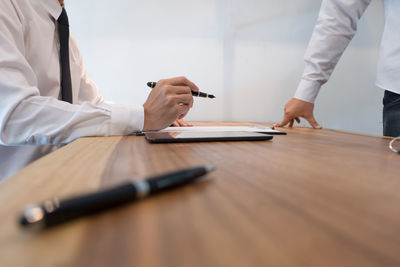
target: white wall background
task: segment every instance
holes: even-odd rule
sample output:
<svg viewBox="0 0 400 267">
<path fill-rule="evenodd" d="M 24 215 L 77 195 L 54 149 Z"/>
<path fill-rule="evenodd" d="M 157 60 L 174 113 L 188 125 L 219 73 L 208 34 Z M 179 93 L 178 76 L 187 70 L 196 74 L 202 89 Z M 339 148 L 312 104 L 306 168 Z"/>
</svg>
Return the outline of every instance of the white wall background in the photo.
<svg viewBox="0 0 400 267">
<path fill-rule="evenodd" d="M 319 11 L 320 0 L 201 0 L 196 1 L 172 0 L 149 0 L 145 1 L 129 0 L 67 0 L 67 4 L 72 32 L 78 43 L 86 63 L 89 75 L 98 84 L 101 93 L 108 101 L 143 104 L 149 92 L 145 82 L 170 77 L 184 75 L 196 83 L 202 90 L 217 95 L 216 100 L 195 99 L 195 106 L 187 116 L 187 120 L 276 122 L 281 120 L 285 103 L 293 96 L 304 67 L 303 56 Z M 315 110 L 317 121 L 326 128 L 343 129 L 375 134 L 382 134 L 381 101 L 383 91 L 374 86 L 378 47 L 383 25 L 381 0 L 374 0 L 359 24 L 359 31 L 339 63 L 329 83 L 323 87 L 317 100 Z"/>
</svg>

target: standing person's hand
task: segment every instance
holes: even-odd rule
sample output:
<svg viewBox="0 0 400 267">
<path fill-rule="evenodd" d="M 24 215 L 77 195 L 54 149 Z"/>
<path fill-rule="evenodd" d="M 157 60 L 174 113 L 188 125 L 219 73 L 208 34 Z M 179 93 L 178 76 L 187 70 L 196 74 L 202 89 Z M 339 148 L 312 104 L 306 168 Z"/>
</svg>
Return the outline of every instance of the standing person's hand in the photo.
<svg viewBox="0 0 400 267">
<path fill-rule="evenodd" d="M 289 128 L 293 126 L 295 119 L 299 124 L 301 118 L 305 118 L 314 129 L 323 129 L 317 122 L 314 117 L 313 113 L 314 105 L 315 104 L 307 102 L 294 98 L 293 98 L 285 105 L 284 112 L 284 116 L 283 120 L 279 123 L 274 124 L 275 127 L 283 127 L 289 124 Z"/>
<path fill-rule="evenodd" d="M 184 77 L 178 77 L 176 78 L 166 79 L 158 81 L 156 86 L 152 90 L 146 101 L 143 105 L 144 111 L 144 124 L 143 129 L 144 131 L 153 130 L 159 130 L 167 127 L 174 123 L 178 119 L 182 119 L 193 105 L 193 99 L 191 91 L 199 91 L 198 87 L 193 83 Z"/>
</svg>

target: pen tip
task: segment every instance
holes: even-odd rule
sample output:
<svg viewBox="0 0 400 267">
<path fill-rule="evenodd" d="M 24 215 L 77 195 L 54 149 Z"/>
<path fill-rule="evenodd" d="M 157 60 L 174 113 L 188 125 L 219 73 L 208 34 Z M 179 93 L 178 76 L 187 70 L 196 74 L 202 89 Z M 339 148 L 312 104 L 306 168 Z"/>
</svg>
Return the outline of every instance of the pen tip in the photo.
<svg viewBox="0 0 400 267">
<path fill-rule="evenodd" d="M 209 96 L 207 97 L 212 99 L 217 98 L 213 95 L 207 95 Z"/>
</svg>

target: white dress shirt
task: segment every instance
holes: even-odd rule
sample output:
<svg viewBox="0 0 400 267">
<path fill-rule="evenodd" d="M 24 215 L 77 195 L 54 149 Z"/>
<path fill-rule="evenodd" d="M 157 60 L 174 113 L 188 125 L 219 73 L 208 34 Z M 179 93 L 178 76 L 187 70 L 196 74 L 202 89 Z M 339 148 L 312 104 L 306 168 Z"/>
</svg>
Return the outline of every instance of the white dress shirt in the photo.
<svg viewBox="0 0 400 267">
<path fill-rule="evenodd" d="M 321 86 L 328 80 L 341 56 L 356 32 L 358 21 L 372 0 L 323 0 L 318 19 L 305 55 L 306 66 L 301 80 L 294 97 L 304 101 L 314 103 Z M 400 94 L 400 0 L 383 0 L 384 8 L 385 25 L 380 48 L 378 64 L 376 85 L 381 88 Z"/>
<path fill-rule="evenodd" d="M 144 118 L 143 106 L 108 104 L 98 95 L 98 90 L 95 84 L 87 77 L 82 58 L 72 37 L 70 39 L 70 62 L 73 98 L 73 104 L 68 103 L 60 100 L 60 74 L 59 43 L 56 22 L 62 10 L 58 0 L 0 0 L 0 181 L 34 160 L 50 152 L 60 145 L 68 143 L 81 136 L 98 136 L 123 135 L 142 130 Z"/>
</svg>

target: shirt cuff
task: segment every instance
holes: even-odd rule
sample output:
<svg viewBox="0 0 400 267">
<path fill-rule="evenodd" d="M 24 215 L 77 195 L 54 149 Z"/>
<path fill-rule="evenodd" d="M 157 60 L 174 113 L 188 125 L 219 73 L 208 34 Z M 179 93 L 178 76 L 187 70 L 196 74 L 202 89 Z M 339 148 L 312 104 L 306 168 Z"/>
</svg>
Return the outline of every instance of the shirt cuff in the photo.
<svg viewBox="0 0 400 267">
<path fill-rule="evenodd" d="M 321 87 L 321 83 L 317 81 L 311 81 L 302 79 L 299 84 L 298 86 L 294 97 L 303 101 L 314 103 L 317 96 Z"/>
<path fill-rule="evenodd" d="M 111 107 L 111 118 L 110 135 L 126 135 L 142 131 L 144 122 L 144 111 L 143 106 L 128 105 L 116 104 L 110 104 L 106 103 Z"/>
</svg>

